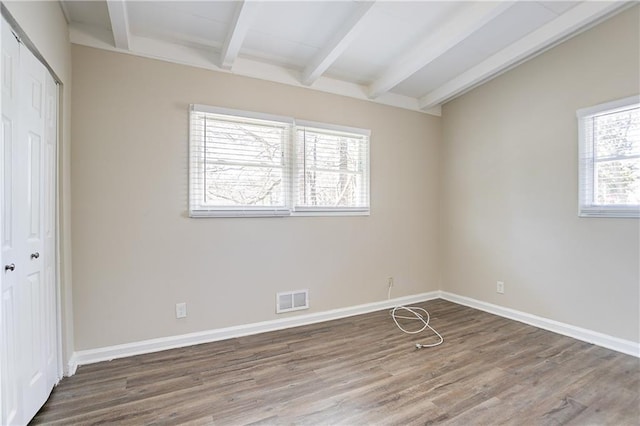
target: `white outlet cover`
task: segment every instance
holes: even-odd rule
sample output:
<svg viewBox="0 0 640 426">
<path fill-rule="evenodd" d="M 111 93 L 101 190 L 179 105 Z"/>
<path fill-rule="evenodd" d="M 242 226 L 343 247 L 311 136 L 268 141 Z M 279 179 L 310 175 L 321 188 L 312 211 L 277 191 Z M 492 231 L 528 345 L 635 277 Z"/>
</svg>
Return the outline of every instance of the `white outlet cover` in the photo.
<svg viewBox="0 0 640 426">
<path fill-rule="evenodd" d="M 496 289 L 497 293 L 502 294 L 504 294 L 504 282 L 500 281 L 497 281 L 497 285 Z"/>
<path fill-rule="evenodd" d="M 177 303 L 176 306 L 176 318 L 183 318 L 187 317 L 187 311 L 186 302 L 181 302 L 183 303 Z"/>
</svg>

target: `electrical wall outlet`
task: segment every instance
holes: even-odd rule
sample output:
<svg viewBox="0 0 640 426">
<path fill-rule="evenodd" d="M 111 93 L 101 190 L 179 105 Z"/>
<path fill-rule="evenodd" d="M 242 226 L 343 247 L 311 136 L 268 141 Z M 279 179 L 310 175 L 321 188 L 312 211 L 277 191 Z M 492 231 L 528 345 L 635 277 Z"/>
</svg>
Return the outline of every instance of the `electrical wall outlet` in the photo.
<svg viewBox="0 0 640 426">
<path fill-rule="evenodd" d="M 178 319 L 187 317 L 187 311 L 186 302 L 181 302 L 183 303 L 177 303 L 176 306 L 176 318 Z"/>
<path fill-rule="evenodd" d="M 500 281 L 497 281 L 496 290 L 496 292 L 500 294 L 504 294 L 505 289 L 504 286 L 504 282 Z"/>
<path fill-rule="evenodd" d="M 389 277 L 388 280 L 388 287 L 390 288 L 394 286 L 394 279 L 393 277 Z"/>
</svg>

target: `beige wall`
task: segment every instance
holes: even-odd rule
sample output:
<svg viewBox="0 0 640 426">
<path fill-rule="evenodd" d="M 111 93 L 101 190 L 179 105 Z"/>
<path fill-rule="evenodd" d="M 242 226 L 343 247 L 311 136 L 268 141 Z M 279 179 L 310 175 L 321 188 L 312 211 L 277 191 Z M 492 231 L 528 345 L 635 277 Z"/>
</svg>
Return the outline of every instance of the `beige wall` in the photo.
<svg viewBox="0 0 640 426">
<path fill-rule="evenodd" d="M 635 219 L 583 218 L 577 217 L 577 127 L 575 113 L 577 109 L 640 93 L 639 7 L 634 7 L 463 96 L 445 105 L 443 110 L 442 189 L 442 289 L 447 291 L 638 342 L 640 330 L 639 221 Z M 504 296 L 496 294 L 496 280 L 504 280 L 506 289 Z"/>
<path fill-rule="evenodd" d="M 70 195 L 70 161 L 71 73 L 71 49 L 67 24 L 57 1 L 36 1 L 32 2 L 18 1 L 3 2 L 7 9 L 61 81 L 62 87 L 60 103 L 59 156 L 59 189 L 60 193 L 59 220 L 61 228 L 60 249 L 60 268 L 61 282 L 63 359 L 65 367 L 74 349 L 71 272 Z"/>
<path fill-rule="evenodd" d="M 309 288 L 311 309 L 302 313 L 316 312 L 386 299 L 387 277 L 395 277 L 394 297 L 438 290 L 437 203 L 440 118 L 319 92 L 73 45 L 73 143 L 72 155 L 74 290 L 76 351 L 93 348 L 279 318 L 275 313 L 275 292 Z M 371 215 L 367 217 L 310 217 L 225 219 L 191 219 L 187 217 L 187 190 L 188 106 L 190 102 L 284 115 L 304 119 L 371 129 Z M 175 302 L 188 302 L 188 319 L 175 320 Z"/>
</svg>

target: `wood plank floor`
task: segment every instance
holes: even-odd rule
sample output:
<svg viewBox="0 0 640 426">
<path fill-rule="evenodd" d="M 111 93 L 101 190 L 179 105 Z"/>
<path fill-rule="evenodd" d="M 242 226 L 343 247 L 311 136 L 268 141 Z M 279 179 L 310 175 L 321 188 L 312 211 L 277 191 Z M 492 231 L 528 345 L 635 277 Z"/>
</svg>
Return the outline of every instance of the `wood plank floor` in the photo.
<svg viewBox="0 0 640 426">
<path fill-rule="evenodd" d="M 415 342 L 430 343 L 430 335 L 408 336 L 397 330 L 387 310 L 319 324 L 144 355 L 79 367 L 77 374 L 60 382 L 46 404 L 33 420 L 33 424 L 147 424 L 238 425 L 242 424 L 363 425 L 451 424 L 456 425 L 560 425 L 640 425 L 640 363 L 639 359 L 442 300 L 420 304 L 431 313 L 431 323 L 445 338 L 444 345 L 427 349 L 415 349 Z"/>
</svg>

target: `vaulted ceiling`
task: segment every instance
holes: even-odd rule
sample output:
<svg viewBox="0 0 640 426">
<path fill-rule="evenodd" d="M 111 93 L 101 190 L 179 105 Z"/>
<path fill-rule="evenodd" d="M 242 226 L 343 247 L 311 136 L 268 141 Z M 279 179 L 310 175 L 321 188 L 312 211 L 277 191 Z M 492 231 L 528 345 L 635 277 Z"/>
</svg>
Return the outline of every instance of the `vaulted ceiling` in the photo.
<svg viewBox="0 0 640 426">
<path fill-rule="evenodd" d="M 71 39 L 73 43 L 122 52 L 325 91 L 438 115 L 442 104 L 625 8 L 634 2 L 612 1 L 263 1 L 256 0 L 232 1 L 79 1 L 61 0 L 61 5 L 69 25 Z"/>
</svg>

